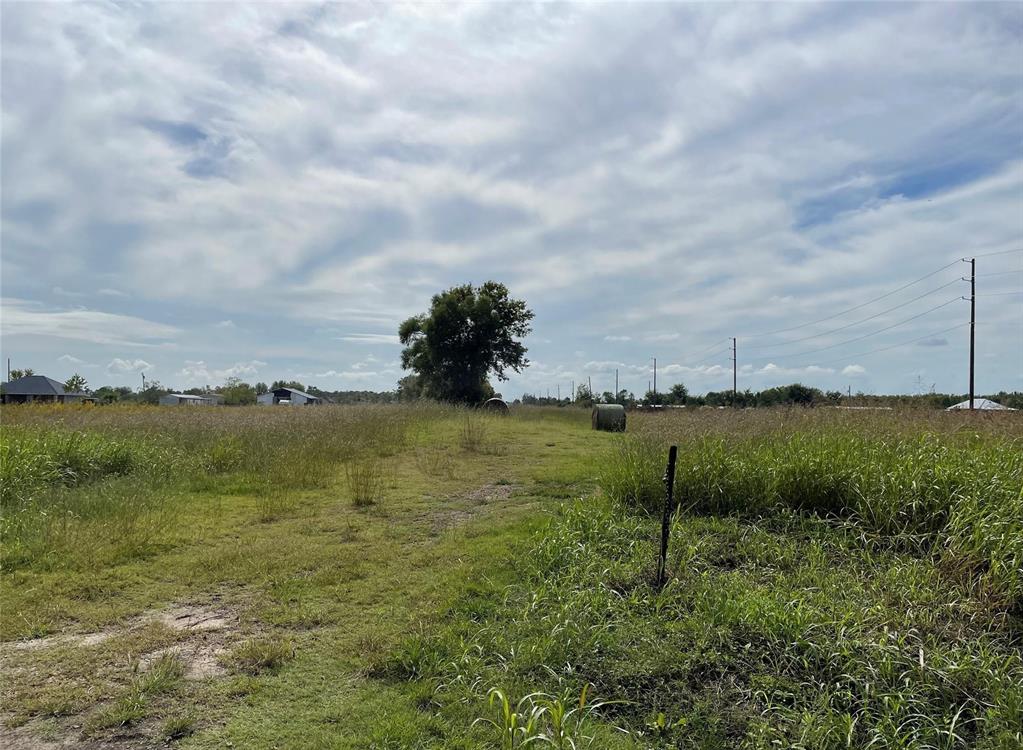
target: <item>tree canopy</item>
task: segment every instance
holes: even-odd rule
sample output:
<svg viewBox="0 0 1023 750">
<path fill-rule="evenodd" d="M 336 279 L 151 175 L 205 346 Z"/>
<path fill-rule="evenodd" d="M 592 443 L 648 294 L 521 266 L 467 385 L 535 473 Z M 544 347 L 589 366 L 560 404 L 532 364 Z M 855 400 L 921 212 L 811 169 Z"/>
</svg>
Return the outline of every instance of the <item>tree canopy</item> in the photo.
<svg viewBox="0 0 1023 750">
<path fill-rule="evenodd" d="M 487 377 L 492 374 L 500 380 L 507 380 L 506 370 L 519 372 L 528 365 L 525 346 L 519 340 L 531 332 L 530 322 L 534 316 L 523 301 L 510 298 L 507 287 L 501 283 L 489 281 L 478 287 L 468 284 L 454 287 L 434 296 L 428 312 L 405 320 L 399 328 L 400 341 L 405 347 L 402 353 L 402 367 L 416 373 L 423 395 L 441 400 L 465 403 L 479 403 L 494 394 Z"/>
<path fill-rule="evenodd" d="M 87 381 L 82 375 L 75 373 L 65 382 L 64 386 L 66 391 L 75 393 L 84 392 L 87 390 Z"/>
</svg>

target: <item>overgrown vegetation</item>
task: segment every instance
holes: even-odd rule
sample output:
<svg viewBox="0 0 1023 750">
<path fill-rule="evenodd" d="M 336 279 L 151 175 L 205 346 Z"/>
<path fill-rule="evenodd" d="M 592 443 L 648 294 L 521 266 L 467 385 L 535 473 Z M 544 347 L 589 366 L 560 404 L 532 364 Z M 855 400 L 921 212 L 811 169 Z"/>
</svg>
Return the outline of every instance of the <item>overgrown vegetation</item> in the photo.
<svg viewBox="0 0 1023 750">
<path fill-rule="evenodd" d="M 410 636 L 387 664 L 386 673 L 425 687 L 442 712 L 482 711 L 490 688 L 510 697 L 540 692 L 569 695 L 585 689 L 608 704 L 600 709 L 601 725 L 577 739 L 594 747 L 1013 748 L 1023 743 L 1023 671 L 1019 590 L 1023 478 L 1019 424 L 1012 421 L 945 415 L 946 421 L 778 412 L 766 415 L 713 413 L 687 416 L 652 415 L 635 419 L 636 434 L 620 437 L 602 466 L 605 497 L 573 503 L 514 569 L 518 582 L 510 586 L 480 585 L 459 601 L 435 632 Z M 682 507 L 673 524 L 669 585 L 660 592 L 653 585 L 658 518 L 664 488 L 660 481 L 668 442 L 681 445 L 677 481 Z M 529 699 L 516 720 L 521 729 L 533 716 Z"/>
<path fill-rule="evenodd" d="M 453 408 L 420 406 L 301 409 L 16 408 L 3 410 L 3 582 L 0 603 L 4 673 L 0 686 L 10 732 L 55 732 L 67 742 L 126 738 L 142 746 L 172 741 L 186 747 L 490 748 L 545 745 L 580 748 L 1017 748 L 1023 743 L 1020 565 L 1023 426 L 1014 415 L 843 412 L 838 410 L 694 411 L 631 415 L 627 435 L 592 432 L 583 410 L 523 408 L 502 419 Z M 667 587 L 652 586 L 666 445 L 681 445 Z M 178 609 L 224 620 L 213 632 L 180 630 Z"/>
</svg>

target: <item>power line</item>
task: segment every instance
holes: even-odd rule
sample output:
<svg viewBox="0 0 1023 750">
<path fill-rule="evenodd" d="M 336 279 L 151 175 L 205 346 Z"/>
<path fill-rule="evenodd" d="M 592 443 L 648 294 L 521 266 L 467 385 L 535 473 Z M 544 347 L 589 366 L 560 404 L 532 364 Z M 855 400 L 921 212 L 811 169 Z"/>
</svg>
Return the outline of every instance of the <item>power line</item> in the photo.
<svg viewBox="0 0 1023 750">
<path fill-rule="evenodd" d="M 1008 275 L 1019 274 L 1023 274 L 1023 269 L 1019 269 L 1017 270 L 1012 270 L 1004 271 L 992 272 L 981 274 L 977 274 L 977 278 Z"/>
<path fill-rule="evenodd" d="M 832 349 L 870 337 L 887 331 L 909 322 L 930 313 L 966 298 L 960 296 L 952 299 L 918 314 L 873 332 L 851 339 L 828 346 L 799 353 L 757 357 L 758 360 L 771 359 L 788 359 L 793 357 L 802 356 Z"/>
<path fill-rule="evenodd" d="M 823 318 L 787 328 L 764 332 L 746 337 L 749 338 L 772 335 L 787 332 L 830 320 L 845 314 L 862 308 L 893 295 L 941 272 L 959 263 L 962 259 L 957 259 L 950 263 L 885 294 L 834 314 Z"/>
<path fill-rule="evenodd" d="M 847 329 L 869 321 L 893 311 L 899 309 L 952 285 L 961 282 L 962 278 L 958 278 L 922 294 L 908 301 L 892 307 L 865 318 L 843 326 L 816 334 L 784 342 L 746 346 L 745 349 L 759 349 L 777 347 L 821 337 Z"/>
<path fill-rule="evenodd" d="M 854 358 L 862 357 L 886 351 L 915 343 L 919 341 L 937 336 L 965 326 L 969 325 L 968 320 L 951 327 L 892 345 L 860 353 L 848 355 L 832 360 L 820 363 L 822 365 L 832 364 L 843 361 L 847 361 Z"/>
<path fill-rule="evenodd" d="M 726 338 L 715 342 L 709 347 L 699 352 L 691 357 L 685 357 L 681 358 L 681 361 L 685 361 L 687 359 L 691 359 L 695 357 L 699 357 L 703 356 L 708 352 L 717 348 L 718 348 L 721 343 L 732 340 L 730 338 Z"/>
<path fill-rule="evenodd" d="M 971 257 L 975 258 L 988 257 L 1007 254 L 1016 253 L 1023 253 L 1023 248 L 1015 248 L 1017 249 L 1012 249 L 981 254 L 972 254 Z M 965 258 L 960 260 L 966 260 Z"/>
<path fill-rule="evenodd" d="M 1005 295 L 1018 295 L 1023 294 L 1023 290 L 1019 291 L 1006 292 L 992 293 L 985 293 L 975 295 L 978 297 L 1007 296 Z"/>
</svg>

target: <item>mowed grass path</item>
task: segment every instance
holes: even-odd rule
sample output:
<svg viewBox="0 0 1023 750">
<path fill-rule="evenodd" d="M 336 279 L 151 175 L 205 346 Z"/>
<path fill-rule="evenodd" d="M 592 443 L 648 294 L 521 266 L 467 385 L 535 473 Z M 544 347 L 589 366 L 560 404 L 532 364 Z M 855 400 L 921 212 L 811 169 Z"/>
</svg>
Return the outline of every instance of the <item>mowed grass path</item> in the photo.
<svg viewBox="0 0 1023 750">
<path fill-rule="evenodd" d="M 86 745 L 156 746 L 173 736 L 184 747 L 442 747 L 475 746 L 469 726 L 447 727 L 422 709 L 429 698 L 415 686 L 372 677 L 403 637 L 431 624 L 477 580 L 501 585 L 513 576 L 512 558 L 560 501 L 589 494 L 595 486 L 596 462 L 611 436 L 589 432 L 585 413 L 493 420 L 478 451 L 460 446 L 461 414 L 430 420 L 414 443 L 381 460 L 383 495 L 375 505 L 353 508 L 341 466 L 329 487 L 302 491 L 277 518 L 268 521 L 260 498 L 251 494 L 182 493 L 175 501 L 176 535 L 138 558 L 98 568 L 15 569 L 4 573 L 2 596 L 4 733 L 24 744 L 33 738 Z M 171 667 L 165 683 L 155 684 L 151 655 L 178 645 L 186 653 L 204 638 L 214 639 L 227 674 L 203 679 L 183 679 Z M 168 607 L 191 607 L 227 615 L 230 625 L 208 635 L 182 634 L 153 617 Z M 24 640 L 43 635 L 36 648 L 25 648 Z"/>
</svg>

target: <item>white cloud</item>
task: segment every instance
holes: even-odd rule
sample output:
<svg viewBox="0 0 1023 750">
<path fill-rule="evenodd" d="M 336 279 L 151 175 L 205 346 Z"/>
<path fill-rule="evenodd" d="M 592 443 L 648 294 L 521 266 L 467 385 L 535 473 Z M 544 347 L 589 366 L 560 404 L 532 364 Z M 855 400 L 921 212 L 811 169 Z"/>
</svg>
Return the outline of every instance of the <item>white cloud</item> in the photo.
<svg viewBox="0 0 1023 750">
<path fill-rule="evenodd" d="M 866 368 L 857 364 L 849 365 L 842 369 L 841 374 L 845 376 L 850 376 L 855 377 L 863 375 L 866 373 Z"/>
<path fill-rule="evenodd" d="M 61 311 L 40 309 L 40 305 L 20 299 L 3 299 L 2 304 L 2 331 L 5 336 L 41 336 L 84 341 L 96 344 L 151 346 L 157 341 L 175 338 L 180 332 L 179 328 L 135 317 L 82 309 Z"/>
<path fill-rule="evenodd" d="M 398 335 L 366 333 L 356 333 L 341 336 L 337 339 L 344 341 L 354 343 L 385 344 L 400 344 Z"/>
<path fill-rule="evenodd" d="M 232 329 L 236 328 L 235 322 L 229 319 L 220 321 L 214 325 L 215 328 L 226 329 Z"/>
<path fill-rule="evenodd" d="M 152 369 L 153 365 L 146 361 L 141 359 L 129 359 L 115 358 L 107 364 L 107 372 L 110 374 L 122 374 L 145 372 Z"/>
<path fill-rule="evenodd" d="M 86 364 L 84 360 L 68 354 L 64 354 L 57 358 L 57 362 L 58 361 L 64 364 L 75 364 L 77 365 Z"/>
<path fill-rule="evenodd" d="M 579 372 L 571 354 L 597 331 L 630 331 L 631 336 L 606 336 L 601 359 L 622 361 L 646 330 L 665 357 L 698 366 L 677 374 L 711 379 L 722 365 L 683 358 L 726 336 L 746 337 L 819 319 L 919 277 L 970 248 L 1019 248 L 1023 176 L 1017 140 L 1023 118 L 1018 26 L 1012 11 L 996 4 L 922 5 L 576 5 L 355 6 L 330 3 L 313 13 L 300 3 L 227 6 L 216 15 L 195 4 L 128 5 L 16 3 L 5 8 L 0 49 L 4 66 L 4 337 L 30 337 L 51 360 L 67 348 L 61 338 L 109 347 L 95 362 L 139 345 L 163 372 L 211 356 L 203 320 L 229 320 L 255 338 L 218 336 L 217 358 L 226 363 L 260 357 L 323 372 L 335 365 L 317 330 L 332 325 L 344 343 L 396 344 L 396 336 L 347 330 L 393 331 L 404 317 L 427 309 L 431 294 L 452 285 L 500 278 L 537 312 L 530 353 L 546 362 L 512 381 L 525 387 Z M 985 318 L 999 353 L 984 374 L 992 387 L 1020 388 L 1018 307 L 992 304 Z M 877 386 L 892 386 L 924 351 L 912 346 L 868 363 Z M 961 322 L 953 307 L 863 349 L 872 349 Z M 954 346 L 926 352 L 948 389 L 960 389 Z M 766 347 L 753 372 L 779 360 L 810 377 L 829 377 Z M 96 299 L 109 303 L 109 312 L 67 309 L 67 303 Z"/>
<path fill-rule="evenodd" d="M 190 382 L 219 383 L 231 378 L 251 378 L 257 375 L 264 368 L 268 366 L 267 362 L 256 360 L 235 363 L 225 368 L 210 368 L 204 360 L 186 360 L 182 367 L 176 374 Z"/>
</svg>

